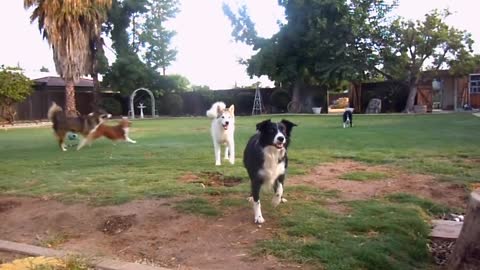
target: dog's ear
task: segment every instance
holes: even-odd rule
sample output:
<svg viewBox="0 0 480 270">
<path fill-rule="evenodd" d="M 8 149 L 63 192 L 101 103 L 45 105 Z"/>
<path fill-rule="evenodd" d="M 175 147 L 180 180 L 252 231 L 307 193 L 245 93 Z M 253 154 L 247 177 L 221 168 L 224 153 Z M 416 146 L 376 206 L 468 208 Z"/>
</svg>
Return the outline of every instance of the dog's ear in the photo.
<svg viewBox="0 0 480 270">
<path fill-rule="evenodd" d="M 269 120 L 265 120 L 259 123 L 257 123 L 256 128 L 257 131 L 261 131 L 265 126 L 271 123 L 271 119 L 267 119 Z"/>
<path fill-rule="evenodd" d="M 217 106 L 217 117 L 220 117 L 223 112 L 223 109 L 219 106 Z"/>
<path fill-rule="evenodd" d="M 231 114 L 233 115 L 234 113 L 234 104 L 232 104 L 228 109 Z"/>
<path fill-rule="evenodd" d="M 282 119 L 281 122 L 284 126 L 285 124 L 286 130 L 286 134 L 289 138 L 291 133 L 291 132 L 293 128 L 294 127 L 298 125 L 296 124 L 291 122 L 285 119 Z"/>
</svg>

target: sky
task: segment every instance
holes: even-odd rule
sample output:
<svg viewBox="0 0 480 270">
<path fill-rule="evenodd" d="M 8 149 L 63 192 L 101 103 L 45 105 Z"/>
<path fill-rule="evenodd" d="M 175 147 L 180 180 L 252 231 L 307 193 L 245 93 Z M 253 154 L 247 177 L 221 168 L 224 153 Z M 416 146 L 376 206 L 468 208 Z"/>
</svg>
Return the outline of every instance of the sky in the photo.
<svg viewBox="0 0 480 270">
<path fill-rule="evenodd" d="M 254 53 L 250 47 L 234 42 L 231 36 L 231 26 L 229 21 L 224 15 L 222 9 L 222 2 L 226 2 L 234 6 L 243 3 L 247 4 L 251 17 L 256 24 L 257 32 L 264 37 L 269 37 L 278 31 L 277 21 L 283 18 L 283 10 L 277 4 L 277 0 L 180 0 L 180 13 L 169 24 L 177 33 L 172 45 L 178 50 L 177 60 L 167 70 L 167 74 L 180 74 L 188 78 L 192 85 L 207 85 L 212 89 L 224 89 L 231 88 L 235 85 L 245 86 L 260 82 L 262 86 L 270 86 L 274 85 L 266 77 L 250 79 L 245 70 L 245 66 L 238 64 L 239 58 L 247 58 Z M 55 69 L 52 56 L 52 52 L 48 44 L 41 36 L 36 23 L 31 24 L 29 18 L 31 10 L 27 11 L 23 7 L 23 0 L 0 0 L 0 35 L 3 39 L 0 43 L 0 65 L 13 66 L 20 65 L 30 77 L 42 77 L 38 72 L 42 65 L 46 67 L 54 74 Z M 440 9 L 449 8 L 454 14 L 447 19 L 447 23 L 460 29 L 466 30 L 471 33 L 475 42 L 474 49 L 476 53 L 480 53 L 480 28 L 477 23 L 478 11 L 473 4 L 477 0 L 400 0 L 400 5 L 393 13 L 409 19 L 421 19 L 424 14 L 434 9 Z M 109 59 L 113 61 L 114 55 L 107 50 Z"/>
</svg>

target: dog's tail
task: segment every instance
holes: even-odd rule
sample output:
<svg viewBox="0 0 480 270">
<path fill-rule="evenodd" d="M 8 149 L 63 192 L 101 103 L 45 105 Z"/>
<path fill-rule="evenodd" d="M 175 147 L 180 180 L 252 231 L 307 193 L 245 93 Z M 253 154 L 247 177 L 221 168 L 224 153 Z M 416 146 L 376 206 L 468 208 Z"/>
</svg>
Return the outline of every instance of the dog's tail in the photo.
<svg viewBox="0 0 480 270">
<path fill-rule="evenodd" d="M 59 112 L 63 111 L 63 109 L 54 102 L 52 102 L 52 104 L 49 109 L 47 115 L 49 120 L 53 122 L 56 113 Z"/>
<path fill-rule="evenodd" d="M 221 111 L 224 110 L 226 108 L 226 104 L 224 102 L 218 101 L 220 102 L 215 102 L 211 107 L 206 113 L 207 116 L 211 118 L 217 118 L 220 110 Z"/>
</svg>

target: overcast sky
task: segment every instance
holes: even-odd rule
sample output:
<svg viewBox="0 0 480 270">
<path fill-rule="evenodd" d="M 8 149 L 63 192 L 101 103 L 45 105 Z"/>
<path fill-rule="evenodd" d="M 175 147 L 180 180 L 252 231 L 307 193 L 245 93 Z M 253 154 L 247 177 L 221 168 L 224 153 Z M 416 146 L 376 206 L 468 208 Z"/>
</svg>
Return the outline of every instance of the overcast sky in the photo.
<svg viewBox="0 0 480 270">
<path fill-rule="evenodd" d="M 227 18 L 223 15 L 222 6 L 222 0 L 181 0 L 181 11 L 171 23 L 172 28 L 178 32 L 173 44 L 178 50 L 177 60 L 171 67 L 167 68 L 167 73 L 173 73 L 180 74 L 188 78 L 192 84 L 209 86 L 213 89 L 220 89 L 231 88 L 236 82 L 239 86 L 250 85 L 260 80 L 264 86 L 269 85 L 267 78 L 260 78 L 249 79 L 245 71 L 245 67 L 238 64 L 238 58 L 251 56 L 252 52 L 249 47 L 241 44 L 236 44 L 232 41 L 230 24 Z M 0 64 L 9 65 L 19 65 L 30 73 L 37 71 L 44 66 L 55 72 L 51 51 L 46 41 L 42 40 L 36 23 L 30 25 L 30 12 L 23 9 L 23 0 L 0 0 L 0 35 L 3 39 L 0 43 Z M 478 22 L 478 10 L 474 3 L 478 0 L 400 0 L 400 5 L 395 13 L 408 19 L 418 19 L 431 10 L 448 8 L 455 13 L 446 21 L 455 27 L 466 30 L 473 34 L 473 39 L 477 42 L 474 47 L 476 53 L 480 53 L 480 29 Z M 283 10 L 277 6 L 277 0 L 223 0 L 231 4 L 246 2 L 260 35 L 268 37 L 278 31 L 276 21 L 282 17 Z"/>
</svg>

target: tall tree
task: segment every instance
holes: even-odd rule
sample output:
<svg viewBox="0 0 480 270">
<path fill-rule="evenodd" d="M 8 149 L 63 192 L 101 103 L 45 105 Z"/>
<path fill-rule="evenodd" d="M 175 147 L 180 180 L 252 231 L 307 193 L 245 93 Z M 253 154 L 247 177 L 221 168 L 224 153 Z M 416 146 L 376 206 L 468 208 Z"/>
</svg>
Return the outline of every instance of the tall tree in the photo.
<svg viewBox="0 0 480 270">
<path fill-rule="evenodd" d="M 474 66 L 475 61 L 472 55 L 472 49 L 473 41 L 470 34 L 466 32 L 447 25 L 444 19 L 450 15 L 449 11 L 440 12 L 435 10 L 425 16 L 424 20 L 415 20 L 417 21 L 398 19 L 391 24 L 389 38 L 385 38 L 385 47 L 382 53 L 384 60 L 384 69 L 385 73 L 398 79 L 402 79 L 406 81 L 410 89 L 406 105 L 404 111 L 409 112 L 413 111 L 414 104 L 417 93 L 417 85 L 421 77 L 421 72 L 425 70 L 438 70 L 453 67 L 452 72 L 463 73 L 468 73 Z M 470 65 L 462 65 L 470 63 Z"/>
<path fill-rule="evenodd" d="M 166 22 L 171 19 L 176 17 L 176 16 L 179 11 L 179 2 L 176 0 L 148 0 L 148 7 L 149 11 L 147 14 L 146 21 L 144 25 L 142 34 L 140 36 L 141 43 L 142 43 L 146 50 L 144 57 L 147 64 L 154 69 L 161 69 L 165 77 L 166 69 L 176 59 L 177 51 L 176 49 L 171 48 L 171 40 L 176 34 L 176 32 L 166 28 Z"/>
<path fill-rule="evenodd" d="M 140 60 L 137 54 L 137 49 L 138 43 L 132 31 L 137 31 L 132 27 L 134 19 L 141 16 L 149 10 L 146 7 L 147 0 L 113 0 L 111 9 L 108 14 L 108 19 L 104 30 L 106 35 L 110 36 L 112 40 L 112 46 L 115 51 L 116 56 L 116 60 L 108 69 L 104 77 L 103 83 L 118 91 L 127 94 L 140 87 L 146 87 L 147 83 L 150 79 L 151 72 L 147 70 L 148 67 Z"/>
<path fill-rule="evenodd" d="M 53 56 L 57 73 L 65 80 L 66 86 L 65 100 L 67 113 L 72 115 L 77 113 L 75 99 L 75 94 L 74 83 L 83 75 L 90 74 L 93 64 L 93 60 L 90 42 L 93 36 L 97 36 L 101 29 L 102 24 L 106 18 L 107 11 L 111 5 L 111 0 L 65 0 L 61 1 L 55 0 L 24 0 L 24 7 L 27 9 L 33 7 L 34 9 L 31 18 L 32 22 L 38 19 L 38 26 L 44 37 L 49 43 L 53 50 Z"/>
<path fill-rule="evenodd" d="M 105 74 L 108 69 L 108 60 L 106 56 L 103 48 L 105 44 L 103 39 L 100 35 L 100 33 L 97 35 L 92 36 L 90 42 L 90 46 L 92 61 L 92 66 L 90 72 L 93 82 L 93 107 L 97 108 L 101 102 L 100 83 L 99 78 L 99 74 Z"/>
<path fill-rule="evenodd" d="M 117 57 L 122 57 L 128 55 L 136 55 L 138 45 L 137 30 L 136 23 L 132 23 L 139 17 L 148 11 L 146 5 L 148 0 L 112 0 L 112 7 L 108 13 L 108 18 L 105 29 L 104 28 L 106 34 L 111 36 L 112 41 L 112 45 L 116 52 Z"/>
<path fill-rule="evenodd" d="M 170 10 L 171 14 L 164 14 L 162 10 L 158 11 L 165 19 L 159 27 L 164 30 L 167 29 L 162 25 L 167 19 L 174 16 L 177 11 L 177 1 L 170 1 L 126 0 L 113 0 L 112 8 L 109 13 L 108 21 L 105 28 L 105 32 L 111 36 L 116 53 L 117 59 L 108 70 L 104 77 L 104 84 L 108 85 L 112 88 L 125 94 L 129 94 L 136 89 L 140 87 L 148 88 L 154 92 L 163 93 L 179 91 L 186 91 L 190 83 L 186 78 L 179 75 L 162 76 L 157 72 L 156 68 L 162 68 L 161 64 L 151 61 L 149 65 L 141 61 L 139 53 L 143 51 L 139 47 L 143 46 L 146 52 L 151 44 L 145 41 L 146 33 L 144 33 L 147 28 L 145 25 L 150 23 L 152 28 L 154 26 L 152 22 L 151 13 L 153 9 L 152 5 L 165 5 L 164 10 Z M 144 24 L 140 24 L 141 20 L 137 18 L 145 18 Z M 170 63 L 162 62 L 166 67 Z"/>
<path fill-rule="evenodd" d="M 338 83 L 345 79 L 356 79 L 365 78 L 374 74 L 379 60 L 377 51 L 381 49 L 381 44 L 377 42 L 378 38 L 384 30 L 389 12 L 397 1 L 369 0 L 312 0 L 298 1 L 280 0 L 279 4 L 285 8 L 286 24 L 281 24 L 279 32 L 268 39 L 258 37 L 253 21 L 249 17 L 247 8 L 243 7 L 236 12 L 232 11 L 228 6 L 224 4 L 224 13 L 231 20 L 233 28 L 232 36 L 237 40 L 253 46 L 257 53 L 243 62 L 247 65 L 247 72 L 251 75 L 268 75 L 270 79 L 293 88 L 292 100 L 296 102 L 301 102 L 301 89 L 303 84 L 330 84 L 334 82 Z"/>
</svg>

